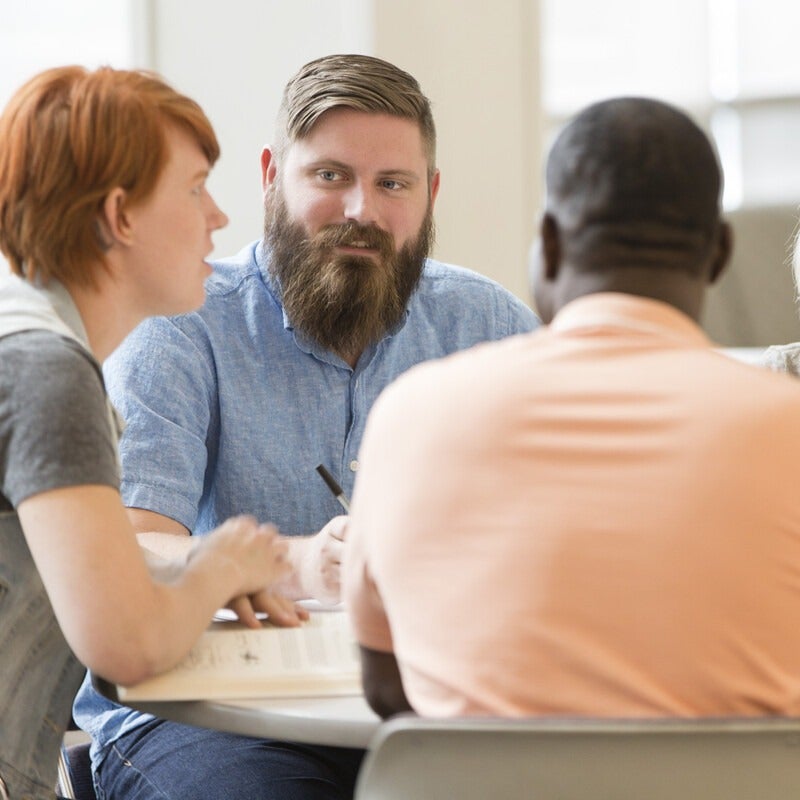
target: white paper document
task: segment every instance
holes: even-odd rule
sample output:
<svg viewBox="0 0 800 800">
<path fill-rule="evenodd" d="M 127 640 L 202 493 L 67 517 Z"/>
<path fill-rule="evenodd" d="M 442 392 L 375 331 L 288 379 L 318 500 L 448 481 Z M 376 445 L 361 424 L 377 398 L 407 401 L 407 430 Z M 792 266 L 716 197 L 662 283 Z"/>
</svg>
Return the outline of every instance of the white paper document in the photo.
<svg viewBox="0 0 800 800">
<path fill-rule="evenodd" d="M 314 613 L 300 628 L 280 628 L 266 624 L 260 629 L 250 629 L 233 622 L 214 623 L 201 637 L 184 660 L 170 671 L 132 687 L 118 687 L 119 701 L 217 699 L 305 696 L 354 695 L 361 693 L 359 652 L 344 612 Z"/>
</svg>

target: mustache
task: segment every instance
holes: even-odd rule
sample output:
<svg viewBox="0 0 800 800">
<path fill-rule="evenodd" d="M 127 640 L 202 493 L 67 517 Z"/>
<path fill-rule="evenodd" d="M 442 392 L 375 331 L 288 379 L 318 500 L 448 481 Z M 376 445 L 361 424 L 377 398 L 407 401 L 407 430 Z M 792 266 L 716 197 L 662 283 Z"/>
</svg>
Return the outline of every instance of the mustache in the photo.
<svg viewBox="0 0 800 800">
<path fill-rule="evenodd" d="M 391 256 L 394 252 L 394 241 L 392 235 L 374 225 L 363 225 L 352 221 L 347 223 L 325 226 L 314 236 L 314 243 L 321 247 L 332 248 L 342 246 L 347 247 L 366 246 L 366 248 L 378 250 L 383 256 Z"/>
</svg>

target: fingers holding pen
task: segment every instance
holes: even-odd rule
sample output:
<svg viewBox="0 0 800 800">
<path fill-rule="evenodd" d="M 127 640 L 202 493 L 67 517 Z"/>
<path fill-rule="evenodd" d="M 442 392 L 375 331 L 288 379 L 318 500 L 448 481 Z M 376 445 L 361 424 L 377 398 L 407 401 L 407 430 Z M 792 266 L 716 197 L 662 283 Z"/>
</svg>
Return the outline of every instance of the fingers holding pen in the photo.
<svg viewBox="0 0 800 800">
<path fill-rule="evenodd" d="M 342 515 L 332 518 L 327 524 L 324 529 L 331 538 L 336 541 L 342 543 L 346 540 L 347 530 L 349 519 L 348 515 Z"/>
<path fill-rule="evenodd" d="M 317 533 L 311 536 L 299 537 L 292 544 L 292 557 L 302 596 L 313 598 L 327 605 L 334 605 L 340 601 L 340 570 L 345 546 L 346 530 L 348 518 L 342 515 L 332 519 Z"/>
</svg>

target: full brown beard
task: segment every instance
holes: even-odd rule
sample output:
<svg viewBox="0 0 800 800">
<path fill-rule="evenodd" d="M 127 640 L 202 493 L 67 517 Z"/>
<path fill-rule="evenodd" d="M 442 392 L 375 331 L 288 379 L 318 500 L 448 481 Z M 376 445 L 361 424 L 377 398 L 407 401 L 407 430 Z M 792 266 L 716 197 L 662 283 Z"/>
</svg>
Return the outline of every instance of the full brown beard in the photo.
<svg viewBox="0 0 800 800">
<path fill-rule="evenodd" d="M 281 190 L 276 186 L 266 203 L 265 224 L 265 241 L 271 253 L 270 272 L 280 283 L 284 308 L 294 328 L 323 347 L 336 353 L 346 360 L 357 359 L 366 347 L 378 341 L 402 319 L 408 301 L 419 281 L 425 261 L 433 242 L 434 229 L 430 205 L 417 236 L 396 252 L 392 235 L 373 225 L 363 226 L 353 222 L 325 227 L 310 238 L 301 224 L 290 219 Z M 379 257 L 341 256 L 334 251 L 336 246 L 351 246 L 356 242 L 362 242 L 379 252 Z"/>
</svg>

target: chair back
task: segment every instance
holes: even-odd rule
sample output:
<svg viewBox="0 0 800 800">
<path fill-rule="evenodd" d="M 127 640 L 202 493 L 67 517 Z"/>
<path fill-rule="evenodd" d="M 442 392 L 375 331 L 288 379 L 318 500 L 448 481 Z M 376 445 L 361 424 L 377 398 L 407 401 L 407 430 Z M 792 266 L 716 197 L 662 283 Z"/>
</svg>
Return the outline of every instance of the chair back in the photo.
<svg viewBox="0 0 800 800">
<path fill-rule="evenodd" d="M 795 297 L 795 287 L 790 266 L 793 238 L 798 226 L 797 205 L 738 208 L 725 214 L 733 229 L 733 250 L 731 262 L 718 281 L 707 290 L 701 321 L 704 328 L 714 342 L 727 347 L 751 347 L 800 341 L 800 323 Z"/>
<path fill-rule="evenodd" d="M 687 800 L 784 800 L 800 796 L 800 719 L 628 720 L 520 720 L 474 719 L 435 720 L 412 717 L 398 717 L 382 725 L 373 740 L 358 779 L 355 800 L 487 800 Z"/>
</svg>

